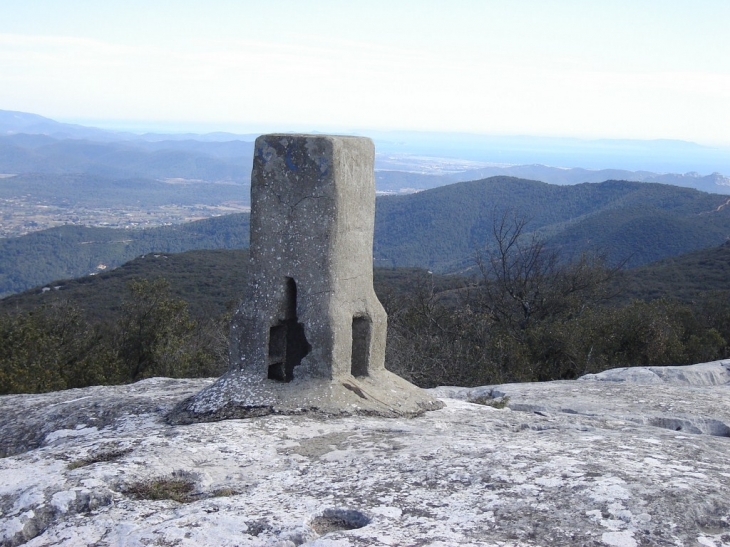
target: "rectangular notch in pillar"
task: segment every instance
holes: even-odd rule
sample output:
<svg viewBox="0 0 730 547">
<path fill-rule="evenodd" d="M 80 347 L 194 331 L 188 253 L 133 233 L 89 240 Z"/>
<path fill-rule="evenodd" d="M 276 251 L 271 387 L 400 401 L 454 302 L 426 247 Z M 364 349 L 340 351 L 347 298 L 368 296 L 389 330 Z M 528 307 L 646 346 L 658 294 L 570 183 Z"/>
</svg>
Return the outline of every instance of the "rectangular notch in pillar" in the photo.
<svg viewBox="0 0 730 547">
<path fill-rule="evenodd" d="M 268 361 L 268 379 L 284 382 L 291 382 L 294 377 L 294 368 L 300 365 L 302 359 L 311 352 L 311 347 L 306 338 L 303 325 L 299 323 L 296 315 L 297 303 L 297 290 L 295 280 L 286 276 L 284 287 L 284 300 L 281 305 L 284 312 L 284 319 L 270 327 L 269 334 Z"/>
<path fill-rule="evenodd" d="M 372 326 L 369 317 L 354 317 L 352 323 L 352 345 L 351 372 L 352 376 L 367 376 L 370 357 L 370 347 Z"/>
</svg>

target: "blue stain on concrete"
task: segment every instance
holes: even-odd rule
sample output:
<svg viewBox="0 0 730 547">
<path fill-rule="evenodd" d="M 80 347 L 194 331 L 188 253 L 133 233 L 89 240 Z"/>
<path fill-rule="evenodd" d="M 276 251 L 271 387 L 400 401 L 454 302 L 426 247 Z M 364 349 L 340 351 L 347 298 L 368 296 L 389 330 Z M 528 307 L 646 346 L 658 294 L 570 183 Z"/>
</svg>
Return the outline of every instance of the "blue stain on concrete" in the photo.
<svg viewBox="0 0 730 547">
<path fill-rule="evenodd" d="M 329 163 L 326 157 L 322 157 L 318 158 L 318 166 L 320 171 L 320 175 L 322 176 L 326 176 L 329 168 Z"/>
<path fill-rule="evenodd" d="M 264 151 L 265 148 L 268 148 L 264 145 L 260 146 L 258 146 L 255 151 L 256 157 L 260 160 L 265 164 L 270 160 L 272 155 L 270 151 L 267 155 Z"/>
<path fill-rule="evenodd" d="M 293 158 L 293 154 L 294 150 L 289 146 L 286 150 L 285 158 L 285 162 L 288 169 L 292 171 L 298 171 L 298 167 L 295 162 Z"/>
</svg>

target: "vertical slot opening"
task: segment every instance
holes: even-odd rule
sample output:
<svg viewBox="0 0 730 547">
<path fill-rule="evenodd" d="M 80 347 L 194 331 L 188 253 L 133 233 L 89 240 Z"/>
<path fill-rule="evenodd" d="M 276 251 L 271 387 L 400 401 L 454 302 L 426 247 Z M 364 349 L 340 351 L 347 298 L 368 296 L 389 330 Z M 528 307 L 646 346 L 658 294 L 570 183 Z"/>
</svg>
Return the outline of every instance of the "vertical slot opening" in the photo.
<svg viewBox="0 0 730 547">
<path fill-rule="evenodd" d="M 355 316 L 352 322 L 352 345 L 351 372 L 352 376 L 367 376 L 370 356 L 371 328 L 371 323 L 368 317 Z"/>
<path fill-rule="evenodd" d="M 311 351 L 311 347 L 306 338 L 303 324 L 299 323 L 296 313 L 297 305 L 297 289 L 294 279 L 287 277 L 285 283 L 284 319 L 271 326 L 269 331 L 268 364 L 268 378 L 276 381 L 289 382 L 294 379 L 294 368 L 300 365 L 303 358 Z"/>
</svg>

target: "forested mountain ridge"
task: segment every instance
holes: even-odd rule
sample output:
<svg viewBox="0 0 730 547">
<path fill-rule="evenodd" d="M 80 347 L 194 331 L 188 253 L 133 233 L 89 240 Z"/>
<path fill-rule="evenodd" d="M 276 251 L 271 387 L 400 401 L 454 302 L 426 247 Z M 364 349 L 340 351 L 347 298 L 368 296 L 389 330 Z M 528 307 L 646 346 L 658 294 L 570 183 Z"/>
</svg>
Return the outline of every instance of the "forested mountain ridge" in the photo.
<svg viewBox="0 0 730 547">
<path fill-rule="evenodd" d="M 242 184 L 249 184 L 254 142 L 237 139 L 219 142 L 191 139 L 102 141 L 79 139 L 60 139 L 48 135 L 20 133 L 0 136 L 0 173 L 24 174 L 35 173 L 54 175 L 83 173 L 112 178 L 129 178 L 164 179 L 177 178 L 207 181 L 230 181 Z M 730 195 L 730 179 L 718 173 L 702 176 L 696 173 L 659 173 L 613 169 L 593 170 L 577 168 L 568 169 L 541 165 L 512 165 L 484 167 L 450 174 L 434 175 L 382 168 L 376 171 L 377 189 L 383 191 L 398 191 L 405 188 L 428 189 L 458 182 L 502 176 L 544 181 L 552 184 L 569 185 L 586 182 L 600 182 L 611 179 L 670 184 Z M 377 156 L 375 165 L 389 165 L 389 157 Z"/>
<path fill-rule="evenodd" d="M 703 176 L 695 172 L 681 173 L 658 173 L 646 171 L 632 171 L 621 169 L 606 169 L 594 170 L 579 168 L 561 168 L 538 164 L 528 165 L 489 166 L 455 173 L 441 174 L 432 174 L 386 169 L 379 169 L 376 173 L 377 189 L 384 193 L 400 193 L 433 188 L 457 182 L 476 180 L 497 176 L 503 176 L 534 180 L 561 185 L 570 185 L 582 183 L 597 183 L 609 180 L 623 180 L 641 182 L 652 182 L 692 188 L 711 193 L 730 194 L 730 179 L 718 172 Z"/>
<path fill-rule="evenodd" d="M 631 267 L 698 249 L 721 245 L 730 234 L 730 209 L 727 197 L 668 185 L 620 181 L 562 186 L 507 177 L 495 177 L 488 179 L 459 183 L 405 196 L 377 197 L 374 246 L 375 265 L 383 267 L 406 266 L 427 268 L 439 272 L 461 271 L 473 267 L 476 252 L 491 244 L 494 224 L 505 214 L 527 219 L 526 229 L 569 258 L 584 251 L 603 252 L 611 263 L 626 261 Z M 97 271 L 99 264 L 112 268 L 136 256 L 150 252 L 176 252 L 193 249 L 240 248 L 248 244 L 248 215 L 240 214 L 214 218 L 189 224 L 145 230 L 108 230 L 67 226 L 0 241 L 0 295 L 16 292 L 57 279 L 75 277 Z"/>
<path fill-rule="evenodd" d="M 456 270 L 472 264 L 476 252 L 491 241 L 494 222 L 507 212 L 528 220 L 527 229 L 542 238 L 547 245 L 560 248 L 568 256 L 588 250 L 606 254 L 611 261 L 628 260 L 632 266 L 724 242 L 730 233 L 730 212 L 727 197 L 668 185 L 621 181 L 560 186 L 508 177 L 493 177 L 488 179 L 459 183 L 405 196 L 385 196 L 378 199 L 376 210 L 375 249 L 376 265 L 421 266 L 443 271 Z"/>
<path fill-rule="evenodd" d="M 708 292 L 730 291 L 730 240 L 724 244 L 662 259 L 621 273 L 616 282 L 622 289 L 621 295 L 623 299 L 637 298 L 646 299 L 669 297 L 686 302 L 696 301 L 706 296 Z"/>
<path fill-rule="evenodd" d="M 544 263 L 528 277 L 541 276 L 540 290 L 529 281 L 526 286 L 531 312 L 525 317 L 521 304 L 498 294 L 523 283 L 494 270 L 486 277 L 440 276 L 420 269 L 374 269 L 375 291 L 389 314 L 386 364 L 390 369 L 420 385 L 483 385 L 507 382 L 564 379 L 619 366 L 695 363 L 727 358 L 730 338 L 730 276 L 730 244 L 631 270 L 612 272 L 599 263 L 582 261 L 563 264 Z M 219 375 L 225 370 L 228 322 L 247 285 L 249 261 L 246 250 L 213 250 L 146 254 L 114 270 L 75 279 L 54 281 L 50 287 L 38 288 L 0 300 L 0 333 L 3 339 L 0 367 L 0 393 L 44 391 L 102 383 L 124 383 L 150 375 L 199 376 Z M 521 257 L 511 253 L 505 263 L 508 269 L 521 268 Z M 147 356 L 141 369 L 138 354 Z"/>
<path fill-rule="evenodd" d="M 53 280 L 45 291 L 40 287 L 35 287 L 27 291 L 0 299 L 0 312 L 28 311 L 40 306 L 63 300 L 84 309 L 91 320 L 106 320 L 119 312 L 125 288 L 128 283 L 135 280 L 164 278 L 170 283 L 171 295 L 187 302 L 194 317 L 215 317 L 231 309 L 243 296 L 249 275 L 248 249 L 216 249 L 212 250 L 195 250 L 176 253 L 165 252 L 151 253 L 137 257 L 112 270 L 106 270 L 93 275 L 74 278 Z M 423 270 L 408 268 L 385 269 L 376 268 L 374 272 L 376 293 L 386 301 L 390 292 L 401 293 L 408 292 L 413 284 L 426 274 Z M 435 290 L 440 291 L 462 285 L 463 280 L 453 276 L 436 276 L 429 276 L 429 281 L 434 283 Z"/>
<path fill-rule="evenodd" d="M 730 179 L 719 172 L 727 173 L 727 162 L 722 150 L 680 141 L 644 141 L 556 139 L 445 134 L 375 132 L 370 135 L 376 142 L 376 178 L 378 191 L 398 193 L 414 189 L 421 190 L 458 182 L 497 176 L 506 176 L 543 181 L 553 184 L 573 184 L 613 179 L 670 184 L 730 195 Z M 211 181 L 231 180 L 248 184 L 254 141 L 257 134 L 210 133 L 204 134 L 140 134 L 62 123 L 35 114 L 0 110 L 0 173 L 37 173 L 56 174 L 81 172 L 115 178 L 181 178 Z M 688 162 L 675 162 L 677 158 L 690 158 Z M 605 169 L 606 164 L 621 168 Z"/>
<path fill-rule="evenodd" d="M 10 135 L 19 133 L 52 135 L 59 138 L 91 138 L 100 139 L 113 137 L 113 133 L 96 128 L 58 122 L 52 119 L 36 114 L 18 111 L 0 110 L 0 134 Z"/>
<path fill-rule="evenodd" d="M 244 249 L 215 249 L 178 252 L 157 252 L 139 256 L 114 269 L 105 270 L 93 275 L 66 279 L 56 279 L 49 283 L 46 292 L 40 286 L 0 299 L 0 313 L 25 311 L 60 300 L 69 302 L 87 311 L 91 320 L 106 319 L 119 311 L 122 296 L 126 284 L 136 279 L 154 279 L 162 277 L 169 281 L 172 295 L 188 302 L 193 316 L 218 315 L 228 310 L 242 298 L 249 275 L 248 251 Z M 617 303 L 639 298 L 643 300 L 671 298 L 690 303 L 701 299 L 714 292 L 730 292 L 730 242 L 720 245 L 660 260 L 635 268 L 621 271 L 612 282 Z M 443 297 L 444 292 L 473 284 L 474 279 L 451 275 L 427 274 L 425 270 L 416 268 L 374 268 L 376 291 L 381 299 L 389 299 L 389 293 L 400 294 L 410 293 L 426 279 L 433 286 L 429 289 Z"/>
<path fill-rule="evenodd" d="M 0 239 L 0 294 L 5 295 L 58 279 L 73 278 L 114 268 L 135 257 L 151 252 L 180 252 L 192 249 L 220 249 L 243 248 L 248 246 L 249 226 L 249 214 L 234 214 L 189 223 L 142 230 L 126 230 L 77 226 L 64 226 L 33 233 L 17 238 Z"/>
<path fill-rule="evenodd" d="M 181 253 L 157 252 L 139 256 L 114 269 L 102 271 L 95 275 L 53 280 L 51 289 L 44 291 L 39 287 L 0 300 L 0 311 L 9 312 L 31 310 L 38 306 L 62 300 L 84 309 L 91 320 L 106 320 L 119 312 L 126 285 L 131 281 L 141 279 L 153 280 L 162 277 L 169 281 L 172 295 L 184 299 L 190 306 L 194 316 L 218 316 L 225 312 L 227 307 L 241 299 L 248 279 L 248 251 L 244 249 L 189 250 Z"/>
</svg>

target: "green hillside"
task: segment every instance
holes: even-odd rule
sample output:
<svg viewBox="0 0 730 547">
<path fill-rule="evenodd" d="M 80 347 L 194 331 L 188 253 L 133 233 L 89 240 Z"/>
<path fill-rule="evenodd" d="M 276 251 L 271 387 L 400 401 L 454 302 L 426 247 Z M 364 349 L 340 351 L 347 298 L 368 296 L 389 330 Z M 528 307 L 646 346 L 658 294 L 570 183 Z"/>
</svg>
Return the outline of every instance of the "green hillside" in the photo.
<svg viewBox="0 0 730 547">
<path fill-rule="evenodd" d="M 511 289 L 492 276 L 479 285 L 458 276 L 442 276 L 413 268 L 375 269 L 375 290 L 388 312 L 387 368 L 420 385 L 483 385 L 507 382 L 564 379 L 619 366 L 687 364 L 725 358 L 730 354 L 730 299 L 730 244 L 626 271 L 616 279 L 598 263 L 545 264 L 539 286 L 514 279 L 530 301 L 529 314 L 507 294 Z M 229 313 L 243 295 L 249 274 L 246 250 L 205 250 L 180 253 L 152 253 L 133 260 L 110 272 L 57 282 L 0 300 L 0 393 L 37 392 L 104 383 L 130 382 L 153 375 L 178 376 L 211 376 L 225 371 Z M 622 301 L 603 297 L 614 292 L 605 282 L 624 289 Z M 650 301 L 630 299 L 639 295 Z"/>
<path fill-rule="evenodd" d="M 730 291 L 730 242 L 719 246 L 700 250 L 665 259 L 623 272 L 617 282 L 623 286 L 622 296 L 626 299 L 632 298 L 651 299 L 669 297 L 688 302 L 698 301 L 720 291 Z"/>
<path fill-rule="evenodd" d="M 388 196 L 379 198 L 376 210 L 375 255 L 377 265 L 420 266 L 442 271 L 456 270 L 472 265 L 475 252 L 489 243 L 495 221 L 506 212 L 528 220 L 527 228 L 568 256 L 589 250 L 605 253 L 611 262 L 627 261 L 633 266 L 689 251 L 722 243 L 730 233 L 730 211 L 722 207 L 728 201 L 727 197 L 668 185 L 620 181 L 562 186 L 506 177 L 494 177 L 489 179 L 454 184 L 406 196 Z"/>
<path fill-rule="evenodd" d="M 188 302 L 192 313 L 198 317 L 206 316 L 215 317 L 223 313 L 240 299 L 248 278 L 248 250 L 220 249 L 187 251 L 181 253 L 157 252 L 140 256 L 115 269 L 97 274 L 51 282 L 45 291 L 39 287 L 0 300 L 0 312 L 26 311 L 61 300 L 70 302 L 84 310 L 91 320 L 109 320 L 120 311 L 123 296 L 127 283 L 137 279 L 154 279 L 163 277 L 169 281 L 172 295 Z"/>
<path fill-rule="evenodd" d="M 195 249 L 220 249 L 243 248 L 248 246 L 249 218 L 247 214 L 234 214 L 189 223 L 142 230 L 124 230 L 75 226 L 65 226 L 33 233 L 20 237 L 0 240 L 0 294 L 5 295 L 47 283 L 53 280 L 73 278 L 114 268 L 135 257 L 151 252 L 172 253 Z"/>
<path fill-rule="evenodd" d="M 588 250 L 606 255 L 609 263 L 625 263 L 632 268 L 656 260 L 722 244 L 730 234 L 730 209 L 727 197 L 669 185 L 620 181 L 562 186 L 507 177 L 495 177 L 489 179 L 459 183 L 405 196 L 384 196 L 376 200 L 374 259 L 377 267 L 420 267 L 443 273 L 464 271 L 473 268 L 475 253 L 491 244 L 494 222 L 506 214 L 528 219 L 526 228 L 568 259 Z M 240 214 L 215 218 L 183 225 L 135 231 L 65 226 L 0 241 L 0 296 L 17 292 L 58 279 L 75 277 L 99 271 L 99 266 L 115 267 L 139 255 L 151 252 L 179 252 L 195 249 L 244 248 L 248 240 L 248 216 Z"/>
<path fill-rule="evenodd" d="M 248 251 L 244 249 L 219 249 L 215 250 L 195 250 L 178 253 L 156 252 L 137 257 L 117 268 L 94 275 L 52 281 L 44 287 L 38 286 L 27 291 L 0 299 L 0 313 L 28 311 L 42 305 L 48 305 L 61 301 L 69 302 L 83 310 L 90 321 L 112 321 L 120 311 L 125 288 L 130 281 L 141 279 L 153 280 L 162 277 L 169 281 L 172 295 L 187 302 L 194 317 L 216 317 L 233 308 L 242 298 L 248 279 Z M 376 292 L 384 303 L 414 290 L 413 285 L 419 283 L 426 275 L 423 270 L 412 268 L 383 269 L 377 267 L 374 272 Z M 440 292 L 460 286 L 464 280 L 453 276 L 427 275 L 429 282 L 433 283 L 435 292 Z"/>
</svg>

